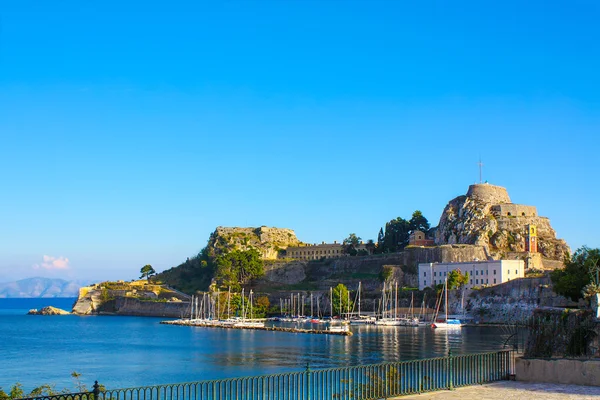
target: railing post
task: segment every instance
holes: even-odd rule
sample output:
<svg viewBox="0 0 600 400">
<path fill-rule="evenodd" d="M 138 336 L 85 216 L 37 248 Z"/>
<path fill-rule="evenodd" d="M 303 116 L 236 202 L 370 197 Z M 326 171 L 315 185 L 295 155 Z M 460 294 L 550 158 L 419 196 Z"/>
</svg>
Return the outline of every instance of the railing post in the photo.
<svg viewBox="0 0 600 400">
<path fill-rule="evenodd" d="M 96 380 L 93 386 L 93 392 L 94 400 L 99 400 L 100 389 L 100 385 L 99 385 L 97 380 Z"/>
<path fill-rule="evenodd" d="M 306 367 L 307 385 L 306 391 L 307 393 L 307 400 L 311 400 L 311 386 L 310 377 L 311 373 L 310 366 L 309 362 L 307 362 Z"/>
<path fill-rule="evenodd" d="M 452 355 L 452 351 L 450 348 L 448 352 L 447 362 L 448 390 L 452 390 L 454 389 L 453 384 L 453 368 Z"/>
</svg>

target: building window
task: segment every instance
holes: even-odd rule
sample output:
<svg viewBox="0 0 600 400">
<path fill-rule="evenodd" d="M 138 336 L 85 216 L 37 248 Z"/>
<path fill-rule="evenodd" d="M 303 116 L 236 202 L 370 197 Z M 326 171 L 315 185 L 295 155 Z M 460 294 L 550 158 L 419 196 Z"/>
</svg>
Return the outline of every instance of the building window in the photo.
<svg viewBox="0 0 600 400">
<path fill-rule="evenodd" d="M 510 270 L 507 270 L 507 274 L 510 274 Z"/>
<path fill-rule="evenodd" d="M 489 282 L 489 281 L 486 277 L 486 284 L 490 283 Z"/>
<path fill-rule="evenodd" d="M 435 270 L 434 273 L 434 277 L 437 276 L 437 272 Z"/>
<path fill-rule="evenodd" d="M 519 275 L 518 274 L 518 270 L 515 270 L 515 274 Z"/>
<path fill-rule="evenodd" d="M 476 284 L 478 284 L 478 279 L 476 279 Z"/>
<path fill-rule="evenodd" d="M 471 278 L 470 282 L 471 286 L 473 284 L 473 280 Z"/>
<path fill-rule="evenodd" d="M 486 276 L 489 275 L 489 271 L 488 270 L 484 271 L 486 272 Z"/>
<path fill-rule="evenodd" d="M 424 273 L 424 277 L 428 276 L 426 274 L 426 270 Z"/>
<path fill-rule="evenodd" d="M 444 272 L 444 276 L 447 276 L 447 272 Z"/>
<path fill-rule="evenodd" d="M 494 284 L 496 284 L 496 278 L 494 278 Z"/>
<path fill-rule="evenodd" d="M 424 286 L 427 286 L 427 280 L 424 280 Z"/>
<path fill-rule="evenodd" d="M 476 275 L 478 275 L 478 271 L 476 269 L 475 274 Z"/>
<path fill-rule="evenodd" d="M 496 275 L 496 270 L 493 270 L 493 274 Z"/>
</svg>

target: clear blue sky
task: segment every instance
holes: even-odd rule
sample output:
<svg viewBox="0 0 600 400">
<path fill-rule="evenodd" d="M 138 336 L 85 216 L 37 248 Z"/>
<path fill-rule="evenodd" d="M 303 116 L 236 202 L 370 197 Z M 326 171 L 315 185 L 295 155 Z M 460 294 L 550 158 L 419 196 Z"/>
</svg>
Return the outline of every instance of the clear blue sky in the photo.
<svg viewBox="0 0 600 400">
<path fill-rule="evenodd" d="M 436 226 L 445 204 L 478 180 L 478 158 L 484 161 L 484 180 L 507 187 L 514 203 L 537 205 L 539 214 L 550 218 L 558 234 L 574 249 L 584 244 L 599 248 L 600 51 L 600 4 L 596 1 L 512 1 L 484 5 L 477 1 L 457 2 L 328 1 L 131 2 L 5 1 L 0 9 L 0 282 L 37 275 L 84 279 L 133 279 L 145 263 L 163 271 L 199 252 L 216 226 L 274 226 L 294 229 L 301 240 L 311 242 L 341 240 L 353 231 L 364 239 L 375 239 L 380 227 L 397 216 L 407 218 L 418 208 Z"/>
</svg>

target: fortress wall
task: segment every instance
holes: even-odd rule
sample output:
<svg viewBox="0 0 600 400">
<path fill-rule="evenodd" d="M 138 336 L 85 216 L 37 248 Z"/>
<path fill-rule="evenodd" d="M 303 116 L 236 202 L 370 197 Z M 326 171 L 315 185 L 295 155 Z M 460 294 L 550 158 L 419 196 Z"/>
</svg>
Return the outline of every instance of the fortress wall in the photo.
<svg viewBox="0 0 600 400">
<path fill-rule="evenodd" d="M 152 316 L 176 318 L 180 318 L 189 312 L 189 302 L 165 302 L 143 301 L 133 298 L 121 297 L 117 297 L 115 306 L 117 314 L 121 315 L 142 316 Z"/>
<path fill-rule="evenodd" d="M 499 205 L 492 205 L 491 210 L 492 214 L 497 217 L 501 216 L 516 217 L 520 217 L 524 216 L 529 217 L 537 217 L 537 208 L 534 206 L 523 205 L 517 204 L 501 204 Z"/>
<path fill-rule="evenodd" d="M 487 184 L 473 184 L 475 185 L 470 185 L 467 193 L 467 197 L 476 198 L 480 199 L 480 200 L 490 204 L 494 204 L 511 203 L 511 201 L 507 191 L 504 187 Z"/>
</svg>

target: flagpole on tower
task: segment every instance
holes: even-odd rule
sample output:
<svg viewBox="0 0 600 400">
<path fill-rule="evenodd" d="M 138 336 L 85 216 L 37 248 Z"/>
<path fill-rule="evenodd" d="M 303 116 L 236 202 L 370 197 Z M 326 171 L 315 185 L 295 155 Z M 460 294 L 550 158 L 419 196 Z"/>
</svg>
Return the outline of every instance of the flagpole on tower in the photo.
<svg viewBox="0 0 600 400">
<path fill-rule="evenodd" d="M 480 184 L 483 183 L 482 176 L 482 168 L 483 164 L 481 160 L 481 158 L 480 156 L 478 164 L 479 168 L 479 172 Z"/>
</svg>

